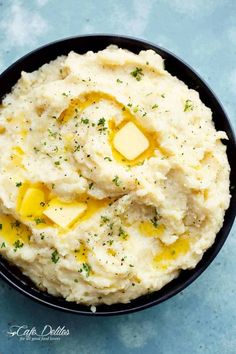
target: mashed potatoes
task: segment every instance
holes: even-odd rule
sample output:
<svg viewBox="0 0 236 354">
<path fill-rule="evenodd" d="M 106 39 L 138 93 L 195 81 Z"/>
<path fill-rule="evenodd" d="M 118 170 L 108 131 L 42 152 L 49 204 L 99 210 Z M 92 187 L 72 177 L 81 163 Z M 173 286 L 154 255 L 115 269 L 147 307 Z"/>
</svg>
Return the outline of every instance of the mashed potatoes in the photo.
<svg viewBox="0 0 236 354">
<path fill-rule="evenodd" d="M 81 55 L 71 52 L 43 66 L 33 73 L 22 72 L 21 78 L 3 101 L 0 110 L 0 254 L 16 265 L 42 289 L 56 296 L 63 296 L 66 300 L 87 304 L 128 302 L 136 297 L 159 289 L 178 276 L 180 270 L 195 267 L 206 250 L 212 245 L 223 222 L 225 211 L 229 204 L 229 169 L 225 148 L 220 139 L 228 138 L 224 132 L 215 130 L 211 110 L 202 103 L 197 92 L 188 88 L 183 82 L 169 74 L 164 68 L 163 59 L 152 50 L 142 51 L 137 55 L 114 46 L 110 46 L 103 51 Z"/>
</svg>

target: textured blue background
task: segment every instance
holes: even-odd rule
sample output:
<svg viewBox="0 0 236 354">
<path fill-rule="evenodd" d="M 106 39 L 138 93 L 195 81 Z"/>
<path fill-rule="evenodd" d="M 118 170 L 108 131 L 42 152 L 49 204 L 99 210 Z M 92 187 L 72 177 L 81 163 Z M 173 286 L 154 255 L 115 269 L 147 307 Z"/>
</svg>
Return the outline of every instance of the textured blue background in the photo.
<svg viewBox="0 0 236 354">
<path fill-rule="evenodd" d="M 0 354 L 6 354 L 70 353 L 89 354 L 126 353 L 159 353 L 164 354 L 193 353 L 236 354 L 236 284 L 235 279 L 236 259 L 235 254 L 236 238 L 236 228 L 234 227 L 223 249 L 213 263 L 197 281 L 181 293 L 163 304 L 136 314 L 110 318 L 89 318 L 72 315 L 49 309 L 26 298 L 0 280 Z M 38 46 L 59 38 L 73 35 L 99 32 L 132 35 L 152 41 L 176 53 L 196 69 L 207 81 L 221 100 L 235 127 L 236 123 L 236 0 L 135 0 L 131 1 L 119 0 L 77 0 L 38 0 L 18 1 L 0 0 L 0 72 L 24 54 Z M 46 323 L 55 327 L 65 325 L 70 331 L 70 336 L 61 338 L 60 342 L 20 342 L 19 338 L 6 336 L 6 332 L 12 324 L 35 326 L 40 330 Z"/>
</svg>

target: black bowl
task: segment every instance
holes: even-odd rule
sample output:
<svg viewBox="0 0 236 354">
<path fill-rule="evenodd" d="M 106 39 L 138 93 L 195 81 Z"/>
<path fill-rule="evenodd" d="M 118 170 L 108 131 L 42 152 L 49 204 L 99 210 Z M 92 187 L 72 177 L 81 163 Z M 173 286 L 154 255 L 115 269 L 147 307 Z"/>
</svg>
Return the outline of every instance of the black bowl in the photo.
<svg viewBox="0 0 236 354">
<path fill-rule="evenodd" d="M 73 50 L 79 53 L 84 53 L 90 50 L 96 51 L 101 50 L 112 43 L 136 53 L 142 50 L 152 49 L 159 54 L 165 59 L 165 67 L 171 74 L 176 76 L 187 84 L 189 87 L 198 91 L 202 101 L 213 111 L 213 119 L 217 130 L 222 130 L 227 133 L 229 140 L 224 142 L 227 146 L 227 154 L 231 169 L 230 182 L 231 180 L 231 187 L 236 180 L 236 172 L 234 160 L 236 155 L 236 145 L 233 131 L 226 114 L 218 100 L 206 83 L 185 63 L 171 53 L 151 43 L 133 38 L 113 35 L 85 35 L 61 40 L 49 44 L 33 51 L 17 61 L 0 75 L 0 99 L 11 90 L 12 86 L 16 83 L 20 76 L 22 70 L 30 72 L 37 69 L 42 65 L 54 59 L 61 54 L 67 55 L 69 51 Z M 38 290 L 32 282 L 19 271 L 16 267 L 12 266 L 5 260 L 0 257 L 0 274 L 8 283 L 29 297 L 51 307 L 69 312 L 87 315 L 105 315 L 124 314 L 140 310 L 161 303 L 181 291 L 197 278 L 209 265 L 219 252 L 225 241 L 230 231 L 234 220 L 236 207 L 236 193 L 234 188 L 231 188 L 232 197 L 229 208 L 226 212 L 223 225 L 217 236 L 214 244 L 205 253 L 202 259 L 194 269 L 182 271 L 177 279 L 172 281 L 160 290 L 151 294 L 140 297 L 127 304 L 104 305 L 98 306 L 95 314 L 90 311 L 90 307 L 70 302 L 66 302 L 63 298 L 58 298 Z"/>
</svg>

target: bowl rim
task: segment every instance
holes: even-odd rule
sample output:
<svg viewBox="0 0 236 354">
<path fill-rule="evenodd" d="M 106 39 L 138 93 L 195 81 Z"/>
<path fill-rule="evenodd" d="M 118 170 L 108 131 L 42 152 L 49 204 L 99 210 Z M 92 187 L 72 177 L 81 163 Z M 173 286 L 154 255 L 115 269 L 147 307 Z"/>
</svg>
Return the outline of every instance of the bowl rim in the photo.
<svg viewBox="0 0 236 354">
<path fill-rule="evenodd" d="M 8 269 L 9 262 L 0 257 L 0 277 L 13 287 L 28 297 L 51 308 L 58 309 L 67 312 L 84 315 L 107 316 L 125 314 L 139 311 L 161 303 L 174 296 L 187 287 L 202 274 L 211 263 L 219 252 L 228 237 L 234 221 L 236 210 L 236 194 L 235 189 L 231 192 L 231 197 L 230 204 L 227 210 L 229 216 L 226 224 L 225 218 L 221 228 L 217 234 L 222 233 L 221 237 L 216 238 L 213 244 L 203 255 L 202 259 L 192 271 L 192 274 L 173 288 L 169 290 L 158 298 L 158 293 L 173 283 L 173 280 L 160 290 L 152 293 L 154 299 L 148 301 L 148 294 L 126 303 L 97 306 L 97 310 L 95 313 L 90 310 L 91 306 L 78 304 L 73 302 L 69 302 L 64 299 L 58 298 L 29 286 L 27 282 L 15 277 L 15 273 Z M 116 34 L 97 33 L 93 34 L 87 34 L 62 38 L 43 45 L 29 52 L 14 62 L 5 70 L 0 75 L 0 81 L 7 79 L 7 76 L 16 70 L 16 68 L 32 57 L 54 46 L 68 43 L 72 41 L 85 39 L 102 40 L 110 41 L 110 45 L 115 42 L 122 41 L 121 47 L 125 48 L 124 41 L 131 42 L 139 47 L 148 47 L 159 53 L 164 53 L 186 69 L 201 85 L 203 89 L 211 96 L 220 111 L 228 130 L 230 133 L 230 141 L 231 147 L 236 153 L 236 144 L 235 137 L 232 125 L 220 101 L 210 87 L 205 81 L 192 67 L 179 57 L 163 47 L 149 41 L 130 36 Z M 10 91 L 4 90 L 5 94 L 0 94 L 0 100 Z M 144 298 L 141 304 L 135 304 L 142 298 Z M 58 55 L 56 56 L 50 60 L 54 60 Z M 180 273 L 189 272 L 186 270 Z M 179 275 L 175 280 L 181 277 Z M 98 308 L 106 308 L 101 310 Z M 157 297 L 155 300 L 155 293 Z"/>
</svg>

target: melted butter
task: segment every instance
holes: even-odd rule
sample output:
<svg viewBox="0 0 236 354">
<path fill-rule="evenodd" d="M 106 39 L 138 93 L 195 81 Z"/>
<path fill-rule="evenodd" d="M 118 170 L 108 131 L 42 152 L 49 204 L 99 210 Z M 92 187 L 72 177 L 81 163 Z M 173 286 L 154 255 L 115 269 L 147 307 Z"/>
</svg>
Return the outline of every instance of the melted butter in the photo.
<svg viewBox="0 0 236 354">
<path fill-rule="evenodd" d="M 204 154 L 203 158 L 199 161 L 202 163 L 206 163 L 208 159 L 212 158 L 213 156 L 212 152 L 210 151 L 205 151 Z"/>
<path fill-rule="evenodd" d="M 28 135 L 28 130 L 26 129 L 22 129 L 20 135 L 21 133 L 21 136 L 23 139 L 27 137 L 26 136 Z"/>
<path fill-rule="evenodd" d="M 205 188 L 206 189 L 196 189 L 192 188 L 191 191 L 194 195 L 198 196 L 202 196 L 205 202 L 209 197 L 209 189 Z"/>
<path fill-rule="evenodd" d="M 2 225 L 0 231 L 0 237 L 3 237 L 6 242 L 12 245 L 18 240 L 19 240 L 24 243 L 28 243 L 31 233 L 27 226 L 26 226 L 21 223 L 17 222 L 15 218 L 10 215 L 6 215 L 2 214 L 1 216 L 0 214 L 0 224 Z"/>
<path fill-rule="evenodd" d="M 196 170 L 200 170 L 201 169 L 201 165 L 194 165 L 190 167 L 194 168 Z"/>
<path fill-rule="evenodd" d="M 17 210 L 19 213 L 21 205 L 21 204 L 26 192 L 29 188 L 33 188 L 38 189 L 44 194 L 45 203 L 50 202 L 48 201 L 54 197 L 53 193 L 48 189 L 46 185 L 40 182 L 34 183 L 30 183 L 26 181 L 19 187 L 19 191 L 17 201 Z M 39 209 L 41 210 L 42 205 L 39 205 Z M 34 202 L 32 199 L 32 203 Z"/>
<path fill-rule="evenodd" d="M 82 241 L 79 249 L 74 251 L 75 257 L 77 261 L 82 263 L 86 263 L 88 258 L 88 249 Z"/>
<path fill-rule="evenodd" d="M 76 115 L 79 110 L 80 112 L 84 110 L 91 105 L 94 104 L 98 103 L 99 101 L 103 99 L 111 101 L 114 103 L 116 103 L 115 99 L 110 95 L 102 92 L 90 92 L 92 93 L 87 93 L 78 98 L 74 99 L 73 98 L 70 102 L 69 108 L 68 106 L 60 115 L 58 119 L 59 123 L 65 123 Z"/>
<path fill-rule="evenodd" d="M 116 256 L 116 251 L 114 249 L 110 248 L 108 248 L 107 251 L 108 254 L 114 257 Z"/>
<path fill-rule="evenodd" d="M 11 157 L 11 162 L 16 166 L 18 166 L 22 164 L 22 160 L 24 155 L 24 151 L 18 146 L 14 146 L 12 149 L 13 154 L 12 152 Z"/>
<path fill-rule="evenodd" d="M 100 210 L 104 208 L 109 206 L 113 201 L 114 199 L 109 198 L 101 199 L 101 200 L 85 195 L 80 197 L 77 199 L 81 202 L 85 202 L 87 204 L 87 208 L 85 212 L 76 223 L 75 226 L 76 226 L 82 222 L 87 220 Z"/>
<path fill-rule="evenodd" d="M 30 183 L 26 182 L 24 182 L 19 188 L 19 190 L 17 198 L 16 208 L 17 212 L 19 212 L 22 201 L 25 194 L 30 185 Z"/>
<path fill-rule="evenodd" d="M 169 245 L 165 245 L 163 244 L 160 251 L 154 258 L 154 262 L 155 266 L 161 267 L 162 269 L 166 269 L 170 263 L 178 258 L 179 256 L 184 255 L 188 252 L 190 248 L 190 244 L 188 236 L 185 234 L 181 236 L 180 236 L 178 240 L 176 240 L 173 244 Z"/>
<path fill-rule="evenodd" d="M 39 228 L 43 228 L 47 225 L 53 226 L 53 224 L 47 217 L 42 214 L 47 204 L 55 195 L 47 188 L 47 186 L 40 182 L 32 184 L 28 182 L 24 182 L 19 189 L 16 206 L 16 209 L 20 216 L 23 221 L 35 221 L 35 227 Z M 32 193 L 32 200 L 29 199 L 26 206 L 26 210 L 22 209 L 22 203 L 25 196 L 27 192 L 32 188 L 39 191 L 41 198 L 35 198 Z M 37 205 L 35 205 L 36 200 L 37 199 Z M 27 213 L 25 212 L 27 209 Z"/>
<path fill-rule="evenodd" d="M 102 100 L 106 100 L 110 102 L 115 106 L 119 108 L 122 114 L 122 122 L 116 126 L 114 120 L 111 119 L 108 123 L 109 127 L 109 141 L 112 151 L 113 156 L 119 163 L 124 164 L 129 166 L 133 166 L 142 163 L 144 160 L 149 158 L 154 155 L 155 150 L 159 150 L 160 153 L 166 156 L 170 156 L 170 153 L 163 147 L 161 147 L 158 141 L 158 132 L 150 132 L 141 125 L 137 119 L 134 114 L 132 114 L 128 107 L 124 107 L 124 105 L 116 100 L 114 96 L 101 92 L 91 92 L 85 94 L 78 98 L 72 99 L 69 105 L 61 114 L 58 119 L 59 123 L 65 123 L 77 114 L 78 110 L 81 112 L 91 105 L 97 103 Z M 141 154 L 137 158 L 132 161 L 128 160 L 115 149 L 113 144 L 113 140 L 116 133 L 125 125 L 130 122 L 133 122 L 147 138 L 149 142 L 149 147 Z"/>
<path fill-rule="evenodd" d="M 208 189 L 204 189 L 203 194 L 205 202 L 209 197 L 209 190 Z"/>
<path fill-rule="evenodd" d="M 0 134 L 3 134 L 6 130 L 6 128 L 4 126 L 0 125 Z"/>
<path fill-rule="evenodd" d="M 149 221 L 144 221 L 140 223 L 139 228 L 140 231 L 142 235 L 150 237 L 158 237 L 163 234 L 164 230 L 165 230 L 165 226 L 162 224 L 161 224 L 156 227 Z"/>
<path fill-rule="evenodd" d="M 133 281 L 134 282 L 139 284 L 140 282 L 141 284 L 141 279 L 139 277 L 135 275 L 132 279 Z"/>
<path fill-rule="evenodd" d="M 202 165 L 206 164 L 208 160 L 212 158 L 213 156 L 212 152 L 208 151 L 205 151 L 203 156 L 201 160 L 200 159 L 197 165 L 194 165 L 190 166 L 196 170 L 200 170 L 202 169 Z"/>
<path fill-rule="evenodd" d="M 51 220 L 44 215 L 43 212 L 47 207 L 49 203 L 56 196 L 42 183 L 36 183 L 32 184 L 28 182 L 24 182 L 19 188 L 16 209 L 20 216 L 22 220 L 33 221 L 37 219 L 39 223 L 36 222 L 36 228 L 41 228 L 45 227 L 45 223 L 48 226 L 58 227 L 58 225 L 54 224 Z M 87 195 L 83 195 L 73 200 L 75 201 L 82 202 L 87 204 L 86 210 L 79 218 L 70 228 L 73 228 L 77 226 L 82 222 L 87 220 L 93 216 L 97 212 L 103 208 L 109 206 L 114 200 L 114 198 L 106 198 L 100 200 Z M 34 189 L 38 190 L 39 198 L 32 193 L 32 199 L 29 199 L 26 204 L 25 209 L 21 207 L 24 206 L 23 201 L 28 191 Z M 37 198 L 37 205 L 34 204 Z M 43 222 L 39 222 L 41 218 Z"/>
<path fill-rule="evenodd" d="M 68 151 L 73 151 L 74 149 L 73 145 L 73 141 L 74 135 L 72 133 L 68 133 L 64 135 L 63 140 L 64 138 L 65 150 Z"/>
<path fill-rule="evenodd" d="M 24 152 L 20 146 L 14 146 L 12 149 L 14 153 L 20 156 L 24 155 Z"/>
</svg>

